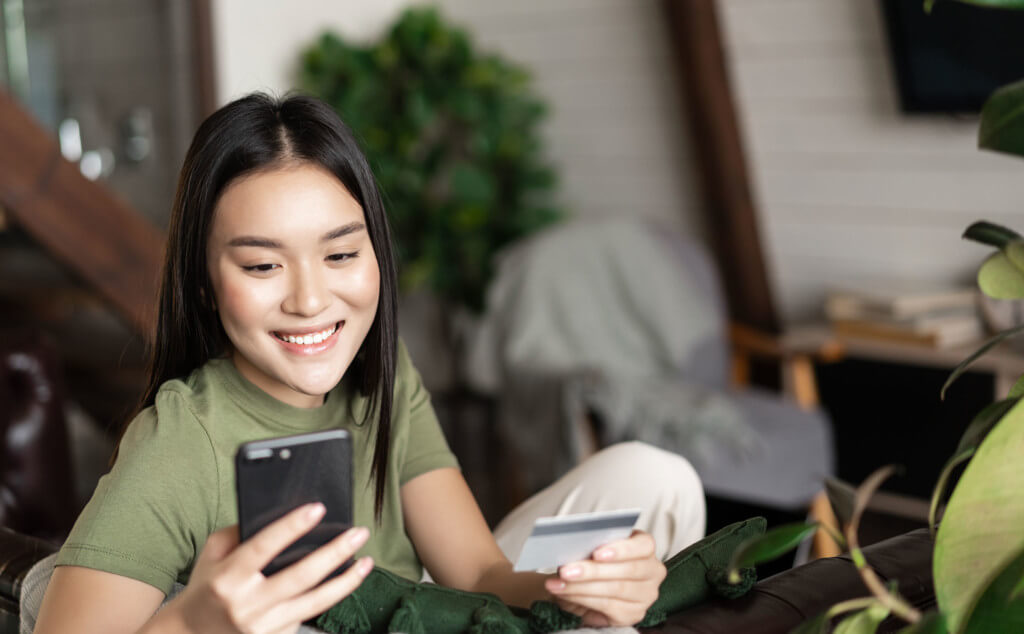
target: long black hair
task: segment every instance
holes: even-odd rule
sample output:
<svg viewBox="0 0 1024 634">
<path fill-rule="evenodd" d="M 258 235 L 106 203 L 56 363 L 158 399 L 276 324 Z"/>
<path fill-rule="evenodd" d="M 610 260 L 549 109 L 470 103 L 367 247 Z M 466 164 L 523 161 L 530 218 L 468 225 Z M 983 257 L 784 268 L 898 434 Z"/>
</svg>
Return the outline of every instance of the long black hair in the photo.
<svg viewBox="0 0 1024 634">
<path fill-rule="evenodd" d="M 291 96 L 280 100 L 257 92 L 230 103 L 213 113 L 200 125 L 184 160 L 170 219 L 159 295 L 157 325 L 150 362 L 148 382 L 138 410 L 153 405 L 160 386 L 168 380 L 184 377 L 208 361 L 226 354 L 231 346 L 214 307 L 206 254 L 210 226 L 218 199 L 230 183 L 244 175 L 302 163 L 320 166 L 335 176 L 362 207 L 381 276 L 378 308 L 370 329 L 345 377 L 370 400 L 367 418 L 378 417 L 371 477 L 375 484 L 375 516 L 379 520 L 383 505 L 389 446 L 397 344 L 397 276 L 389 226 L 379 190 L 366 159 L 350 130 L 330 107 L 313 97 Z"/>
</svg>

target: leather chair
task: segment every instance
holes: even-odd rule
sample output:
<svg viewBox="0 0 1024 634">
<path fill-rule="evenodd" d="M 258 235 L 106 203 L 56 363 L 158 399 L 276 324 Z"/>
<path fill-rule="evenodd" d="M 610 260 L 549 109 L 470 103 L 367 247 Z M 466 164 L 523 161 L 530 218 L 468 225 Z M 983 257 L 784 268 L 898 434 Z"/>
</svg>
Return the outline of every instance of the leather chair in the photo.
<svg viewBox="0 0 1024 634">
<path fill-rule="evenodd" d="M 73 465 L 69 449 L 68 434 L 64 413 L 65 399 L 57 353 L 53 345 L 40 333 L 8 331 L 0 335 L 0 526 L 60 543 L 68 532 L 79 510 L 75 497 L 72 477 Z"/>
</svg>

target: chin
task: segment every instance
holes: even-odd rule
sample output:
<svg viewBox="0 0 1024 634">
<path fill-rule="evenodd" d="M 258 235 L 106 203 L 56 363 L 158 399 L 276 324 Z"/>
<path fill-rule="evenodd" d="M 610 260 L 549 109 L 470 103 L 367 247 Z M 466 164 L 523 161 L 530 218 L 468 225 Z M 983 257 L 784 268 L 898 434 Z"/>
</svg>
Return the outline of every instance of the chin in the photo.
<svg viewBox="0 0 1024 634">
<path fill-rule="evenodd" d="M 323 396 L 332 390 L 341 380 L 343 373 L 339 373 L 334 375 L 319 377 L 296 377 L 294 381 L 289 382 L 292 388 L 301 393 L 311 396 Z"/>
</svg>

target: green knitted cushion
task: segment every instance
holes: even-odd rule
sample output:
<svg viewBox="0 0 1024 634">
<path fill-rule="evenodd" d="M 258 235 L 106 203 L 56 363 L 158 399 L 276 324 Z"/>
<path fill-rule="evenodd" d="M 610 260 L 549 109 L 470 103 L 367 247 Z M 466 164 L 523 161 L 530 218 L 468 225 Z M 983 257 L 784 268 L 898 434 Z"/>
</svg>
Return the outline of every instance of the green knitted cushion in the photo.
<svg viewBox="0 0 1024 634">
<path fill-rule="evenodd" d="M 530 611 L 507 606 L 493 594 L 465 592 L 429 583 L 415 583 L 377 567 L 372 571 L 354 593 L 319 617 L 315 625 L 329 632 L 344 634 L 381 634 L 392 632 L 411 634 L 525 634 L 551 632 L 580 627 L 581 618 L 560 610 L 553 602 L 535 601 Z M 741 584 L 734 586 L 722 582 L 723 572 L 733 552 L 745 539 L 765 533 L 765 519 L 757 517 L 730 525 L 681 551 L 666 562 L 667 574 L 659 589 L 659 596 L 640 626 L 659 625 L 672 613 L 697 604 L 713 596 L 736 597 L 746 593 L 757 579 L 751 571 L 745 571 Z"/>
<path fill-rule="evenodd" d="M 698 604 L 711 597 L 736 598 L 745 594 L 756 583 L 756 574 L 745 570 L 740 584 L 732 586 L 720 582 L 732 554 L 740 544 L 750 538 L 765 534 L 766 520 L 762 517 L 755 517 L 728 526 L 680 551 L 666 562 L 667 575 L 659 589 L 659 597 L 649 609 L 640 626 L 650 626 L 662 623 L 668 615 Z"/>
</svg>

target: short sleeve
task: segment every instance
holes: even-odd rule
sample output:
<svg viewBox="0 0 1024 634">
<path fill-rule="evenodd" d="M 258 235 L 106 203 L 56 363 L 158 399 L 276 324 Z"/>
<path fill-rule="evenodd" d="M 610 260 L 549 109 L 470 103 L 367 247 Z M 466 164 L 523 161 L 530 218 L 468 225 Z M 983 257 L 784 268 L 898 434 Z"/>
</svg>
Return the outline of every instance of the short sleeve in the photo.
<svg viewBox="0 0 1024 634">
<path fill-rule="evenodd" d="M 436 469 L 450 467 L 458 468 L 458 461 L 448 446 L 431 403 L 429 394 L 424 387 L 419 373 L 413 365 L 404 343 L 399 341 L 396 368 L 394 418 L 396 431 L 407 435 L 404 443 L 405 451 L 400 470 L 400 484 L 404 484 L 415 477 Z"/>
<path fill-rule="evenodd" d="M 169 594 L 176 580 L 183 580 L 214 526 L 220 489 L 216 459 L 209 435 L 189 409 L 185 397 L 177 392 L 161 390 L 154 407 L 147 408 L 131 422 L 121 442 L 115 466 L 101 480 L 60 551 L 56 565 L 76 565 L 105 571 L 143 581 Z"/>
</svg>

